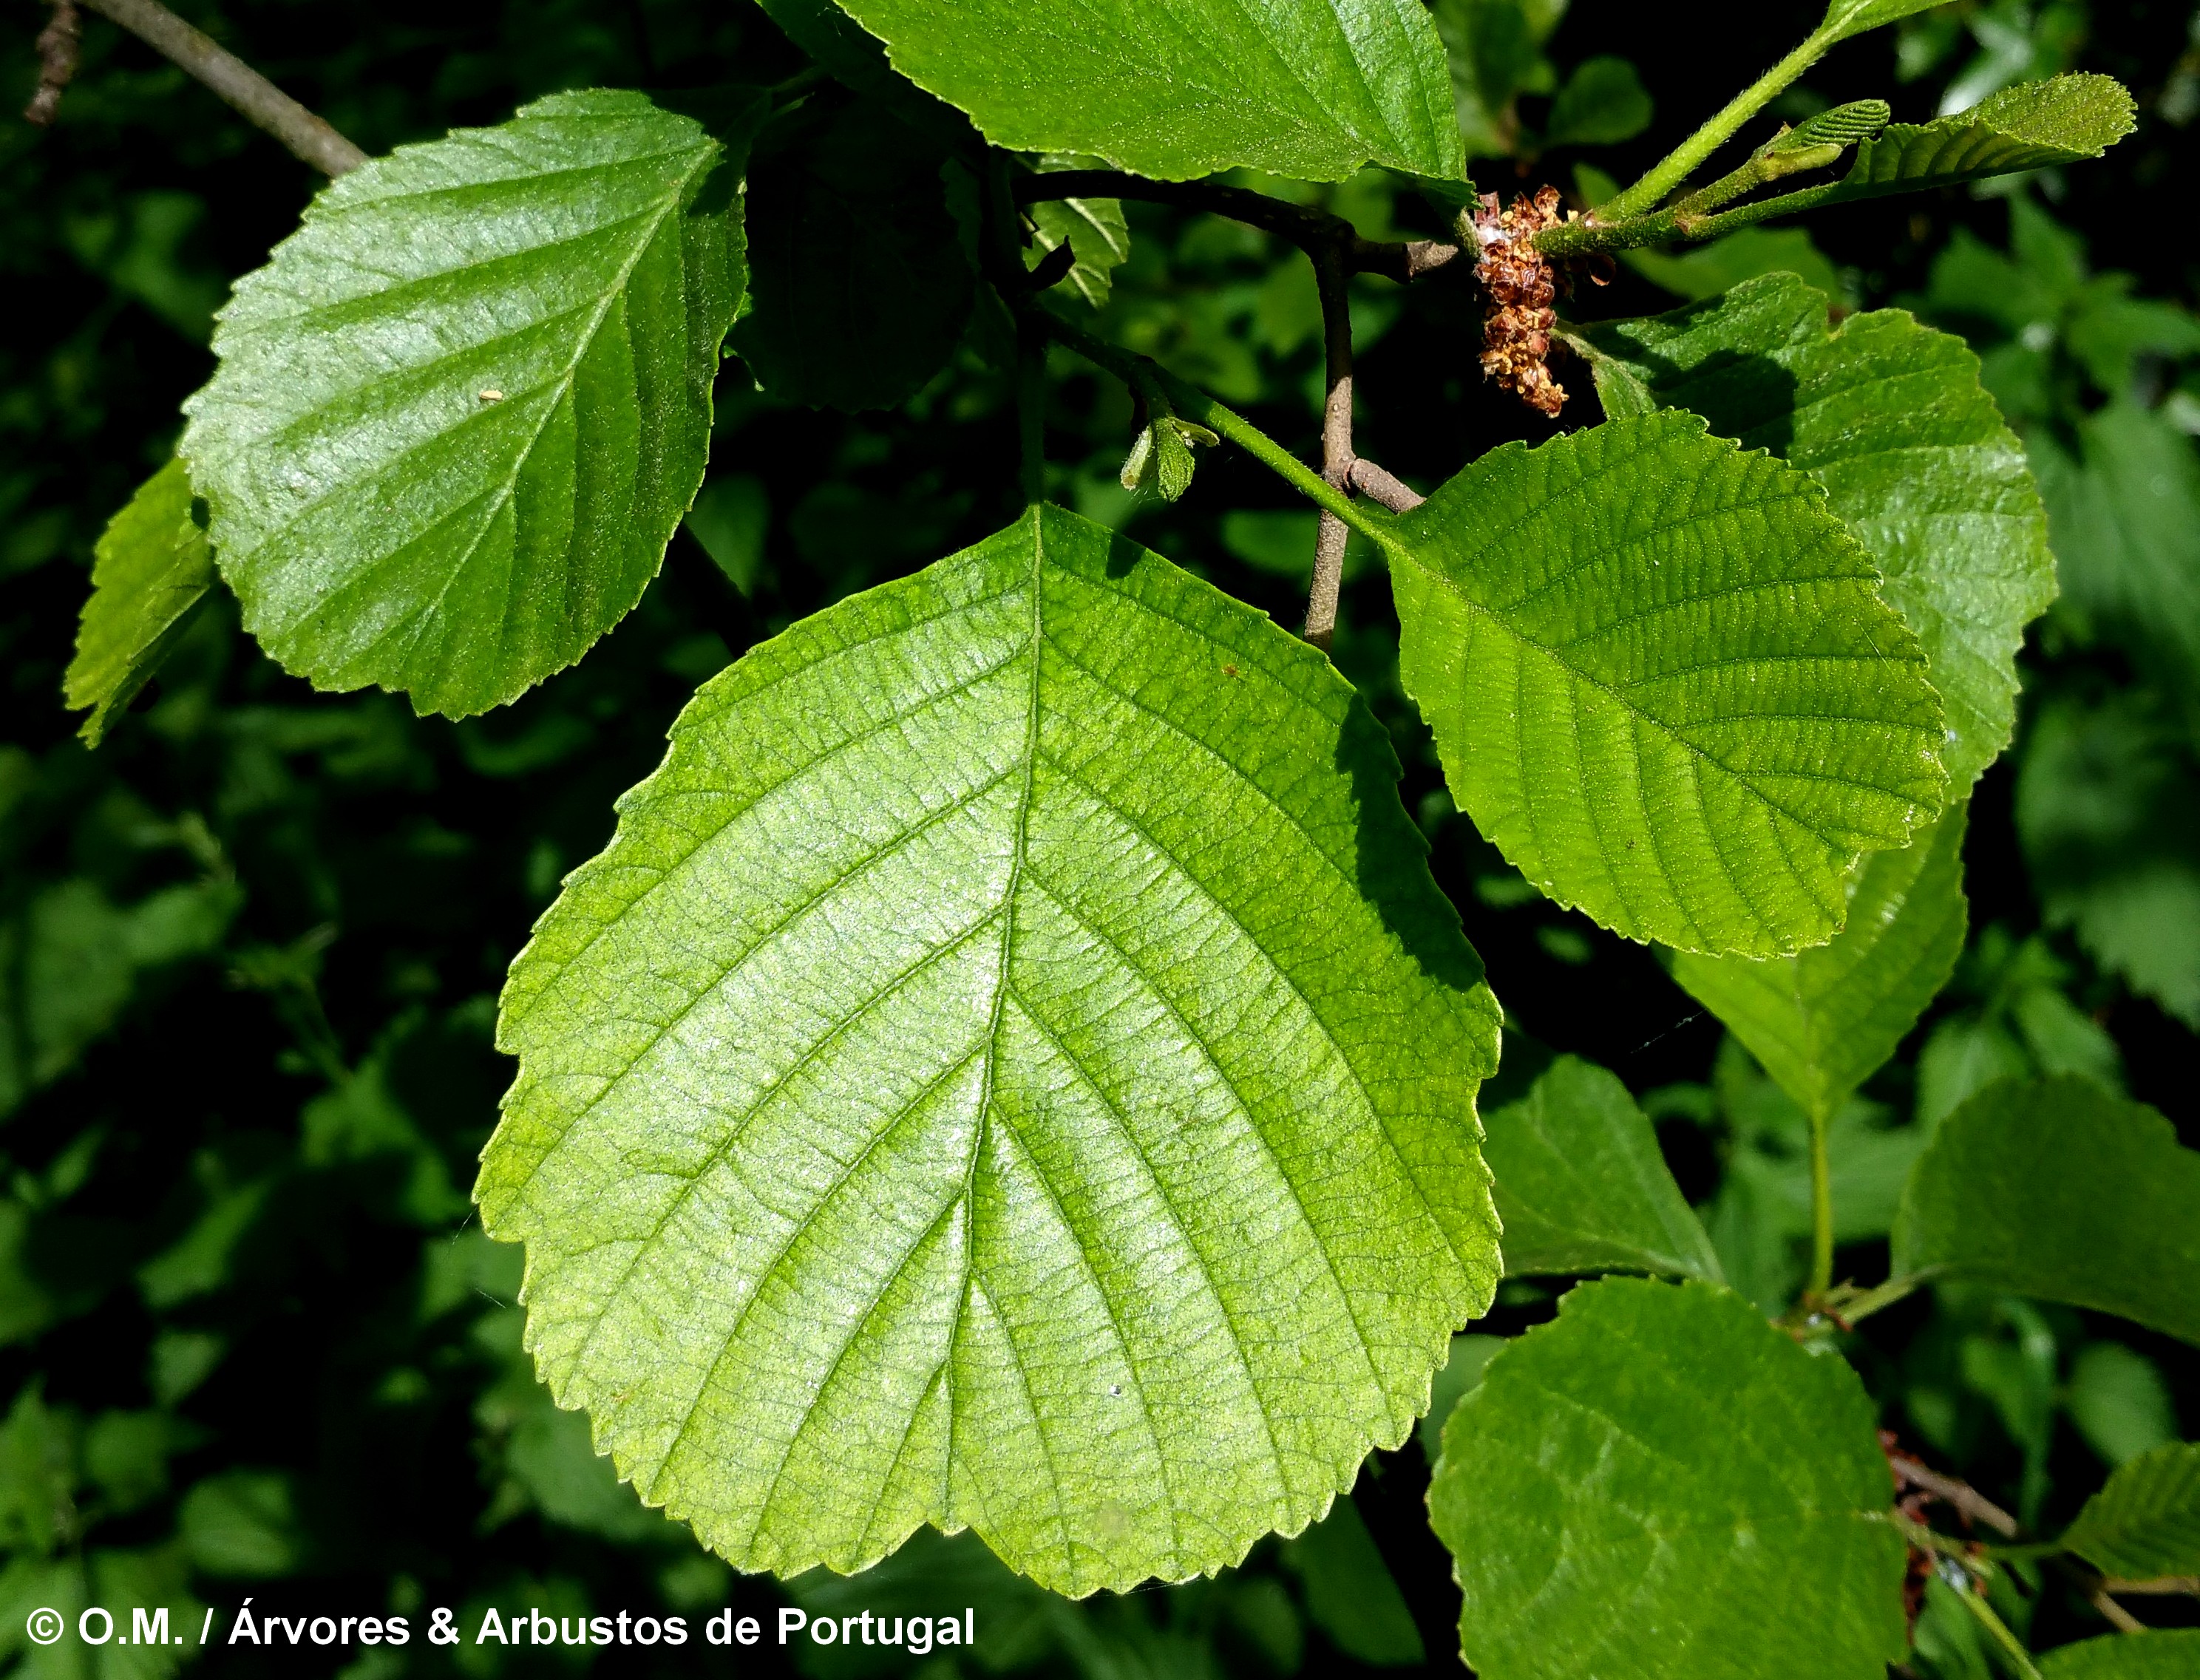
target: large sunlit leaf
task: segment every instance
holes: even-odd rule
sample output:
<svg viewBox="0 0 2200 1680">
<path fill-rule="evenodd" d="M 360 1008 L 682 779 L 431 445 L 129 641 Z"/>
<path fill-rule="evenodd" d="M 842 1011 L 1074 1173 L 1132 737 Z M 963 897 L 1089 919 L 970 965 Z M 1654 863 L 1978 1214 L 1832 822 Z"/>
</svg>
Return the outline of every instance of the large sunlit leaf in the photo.
<svg viewBox="0 0 2200 1680">
<path fill-rule="evenodd" d="M 2066 1075 L 2026 1083 L 2005 1080 L 1986 1087 L 1945 1120 L 1912 1174 L 1892 1238 L 1895 1274 L 1944 1272 L 1978 1279 L 2004 1291 L 2115 1314 L 2200 1344 L 2200 1152 L 2183 1148 L 2172 1125 L 2157 1110 L 2109 1094 L 2090 1080 Z"/>
<path fill-rule="evenodd" d="M 1938 813 L 1945 782 L 1936 753 L 1945 724 L 1917 641 L 1876 595 L 1871 563 L 1805 474 L 1706 436 L 1694 416 L 1663 413 L 1614 421 L 1530 448 L 1512 443 L 1485 455 L 1385 530 L 1402 634 L 1401 676 L 1434 730 L 1451 789 L 1481 830 L 1542 891 L 1628 936 L 1692 950 L 1774 955 L 1824 940 L 1846 912 L 1845 874 L 1861 852 L 1898 848 Z"/>
<path fill-rule="evenodd" d="M 864 1567 L 924 1522 L 973 1528 L 1018 1570 L 1075 1595 L 1228 1566 L 1264 1531 L 1301 1529 L 1424 1408 L 1452 1332 L 1488 1306 L 1500 1262 L 1473 1097 L 1495 1063 L 1498 1013 L 1397 798 L 1388 736 L 1326 660 L 1271 622 L 1102 528 L 1051 507 L 911 578 L 850 599 L 751 653 L 705 687 L 676 725 L 666 763 L 625 799 L 612 846 L 574 877 L 512 971 L 500 1039 L 522 1062 L 477 1190 L 488 1229 L 527 1243 L 530 1346 L 561 1404 L 586 1407 L 622 1474 L 741 1568 Z"/>
<path fill-rule="evenodd" d="M 2114 1472 L 2106 1485 L 2090 1499 L 2061 1540 L 2065 1548 L 2081 1555 L 2108 1576 L 2139 1581 L 2169 1577 L 2200 1577 L 2200 1444 L 2172 1443 L 2129 1460 Z"/>
<path fill-rule="evenodd" d="M 1539 1078 L 1527 1097 L 1488 1115 L 1483 1154 L 1495 1178 L 1496 1203 L 1503 1228 L 1502 1246 L 1507 1275 L 1630 1270 L 1721 1279 L 1719 1263 L 1700 1223 L 1688 1207 L 1661 1155 L 1654 1130 L 1619 1080 L 1608 1070 L 1572 1057 L 1561 1057 Z"/>
<path fill-rule="evenodd" d="M 777 126 L 752 167 L 746 198 L 746 228 L 753 307 L 734 328 L 733 342 L 765 389 L 788 401 L 854 410 L 892 407 L 909 399 L 944 366 L 960 342 L 973 299 L 973 278 L 950 214 L 940 172 L 946 154 L 935 142 L 879 106 L 862 103 L 809 113 Z"/>
<path fill-rule="evenodd" d="M 461 132 L 372 161 L 328 186 L 264 267 L 240 282 L 214 337 L 220 368 L 191 402 L 183 453 L 210 511 L 218 565 L 243 604 L 245 624 L 284 666 L 327 689 L 383 686 L 408 692 L 417 710 L 465 716 L 500 704 L 576 659 L 630 609 L 653 574 L 703 475 L 719 347 L 742 287 L 737 209 L 705 213 L 698 202 L 738 204 L 723 147 L 694 120 L 658 109 L 640 94 L 603 91 L 553 95 L 495 128 Z"/>
<path fill-rule="evenodd" d="M 193 518 L 193 495 L 188 471 L 176 460 L 155 474 L 110 522 L 96 547 L 91 594 L 82 611 L 76 651 L 64 678 L 64 696 L 69 707 L 91 709 L 79 732 L 89 745 L 97 746 L 111 724 L 151 677 L 214 581 L 214 566 L 204 532 Z"/>
<path fill-rule="evenodd" d="M 1729 1027 L 1805 1113 L 1829 1120 L 1856 1090 L 1889 1059 L 1948 979 L 1964 944 L 1968 912 L 1963 889 L 1962 852 L 1968 805 L 1957 806 L 1908 849 L 1868 857 L 1852 875 L 1847 920 L 1831 942 L 1786 957 L 1761 960 L 1682 954 L 1674 961 L 1674 977 Z"/>
<path fill-rule="evenodd" d="M 1792 274 L 1772 274 L 1739 285 L 1723 297 L 1650 319 L 1601 324 L 1577 335 L 1592 356 L 1600 397 L 1608 414 L 1636 413 L 1657 406 L 1684 408 L 1706 417 L 1713 432 L 1785 459 L 1825 487 L 1828 504 L 1863 542 L 1886 579 L 1881 593 L 1920 639 L 1949 717 L 1943 759 L 1954 789 L 1963 790 L 2010 740 L 2017 685 L 2015 660 L 2027 624 L 2053 600 L 2057 579 L 2041 500 L 2027 471 L 2025 451 L 1979 383 L 1977 359 L 1961 338 L 1924 327 L 1899 310 L 1852 316 L 1829 332 L 1827 296 Z"/>
<path fill-rule="evenodd" d="M 1966 111 L 1922 125 L 1893 124 L 1860 144 L 1850 170 L 1824 202 L 1840 202 L 1955 184 L 1975 179 L 2098 157 L 2133 128 L 2135 120 L 2133 97 L 2109 76 L 2089 73 L 2022 82 L 1996 93 Z"/>
<path fill-rule="evenodd" d="M 2187 1680 L 2200 1669 L 2200 1627 L 2099 1636 L 2063 1646 L 2040 1657 L 2038 1665 L 2043 1680 Z"/>
<path fill-rule="evenodd" d="M 1167 6 L 1129 0 L 842 0 L 843 9 L 885 42 L 895 68 L 968 114 L 990 140 L 1016 151 L 1088 153 L 1149 177 L 1180 180 L 1241 165 L 1301 179 L 1340 180 L 1370 161 L 1427 177 L 1458 179 L 1465 167 L 1444 49 L 1421 0 L 1183 0 Z"/>
<path fill-rule="evenodd" d="M 1482 1680 L 1755 1680 L 1790 1674 L 1817 1680 L 1878 1680 L 1906 1648 L 1901 1588 L 1906 1546 L 1889 1520 L 1890 1484 L 1870 1398 L 1844 1360 L 1811 1355 L 1735 1294 L 1715 1285 L 1612 1279 L 1579 1286 L 1560 1300 L 1559 1316 L 1499 1353 L 1449 1420 L 1429 1496 L 1435 1530 L 1451 1551 L 1462 1593 L 1461 1654 Z"/>
</svg>

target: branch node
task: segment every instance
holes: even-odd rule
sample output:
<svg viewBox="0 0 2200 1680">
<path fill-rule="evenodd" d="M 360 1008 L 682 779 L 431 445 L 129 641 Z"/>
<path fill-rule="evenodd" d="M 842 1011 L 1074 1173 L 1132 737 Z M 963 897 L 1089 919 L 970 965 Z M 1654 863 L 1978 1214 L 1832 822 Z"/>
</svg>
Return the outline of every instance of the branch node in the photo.
<svg viewBox="0 0 2200 1680">
<path fill-rule="evenodd" d="M 74 0 L 52 0 L 51 15 L 34 43 L 41 67 L 38 85 L 22 114 L 26 120 L 38 126 L 49 126 L 55 120 L 62 96 L 78 69 L 82 25 Z"/>
</svg>

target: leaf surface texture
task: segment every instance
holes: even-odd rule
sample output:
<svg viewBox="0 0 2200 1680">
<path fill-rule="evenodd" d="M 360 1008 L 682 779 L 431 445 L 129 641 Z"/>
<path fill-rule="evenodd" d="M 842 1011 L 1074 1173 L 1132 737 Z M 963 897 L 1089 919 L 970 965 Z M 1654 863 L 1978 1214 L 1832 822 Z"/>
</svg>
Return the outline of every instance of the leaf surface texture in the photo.
<svg viewBox="0 0 2200 1680">
<path fill-rule="evenodd" d="M 1688 1205 L 1663 1158 L 1653 1128 L 1620 1080 L 1608 1070 L 1573 1057 L 1562 1057 L 1541 1075 L 1527 1096 L 1487 1115 L 1484 1156 L 1494 1174 L 1508 1276 L 1632 1270 L 1721 1280 L 1719 1262 L 1702 1226 Z"/>
<path fill-rule="evenodd" d="M 2048 1653 L 2038 1660 L 2043 1680 L 2185 1680 L 2200 1669 L 2200 1628 L 2156 1630 L 2143 1635 L 2112 1635 L 2077 1642 Z"/>
<path fill-rule="evenodd" d="M 2089 1500 L 2061 1542 L 2111 1578 L 2144 1581 L 2165 1577 L 2200 1577 L 2200 1444 L 2173 1442 L 2119 1466 L 2102 1489 Z"/>
<path fill-rule="evenodd" d="M 614 844 L 574 877 L 512 969 L 500 1039 L 522 1062 L 477 1192 L 492 1234 L 527 1241 L 530 1346 L 561 1405 L 586 1407 L 622 1474 L 741 1568 L 865 1567 L 924 1523 L 974 1529 L 1013 1567 L 1072 1595 L 1221 1568 L 1268 1529 L 1300 1530 L 1424 1408 L 1451 1332 L 1489 1304 L 1499 1261 L 1473 1096 L 1495 1064 L 1498 1012 L 1399 801 L 1388 737 L 1326 660 L 1265 618 L 1077 515 L 1049 507 L 914 577 L 848 600 L 747 654 L 698 694 L 660 770 L 625 798 Z"/>
<path fill-rule="evenodd" d="M 1448 180 L 1463 176 L 1464 159 L 1443 46 L 1420 0 L 843 0 L 844 9 L 885 42 L 896 69 L 968 114 L 990 141 L 1016 151 L 1087 153 L 1148 177 L 1182 180 L 1243 165 L 1301 179 L 1340 180 L 1369 162 Z"/>
<path fill-rule="evenodd" d="M 461 132 L 372 161 L 328 186 L 264 267 L 240 282 L 214 337 L 219 369 L 191 402 L 183 453 L 210 508 L 221 574 L 243 600 L 245 624 L 283 666 L 327 689 L 379 686 L 409 693 L 417 711 L 465 716 L 506 701 L 573 661 L 635 606 L 700 482 L 711 418 L 711 386 L 742 284 L 736 214 L 688 213 L 723 150 L 694 120 L 659 110 L 640 94 L 597 91 L 551 96 L 495 128 Z"/>
<path fill-rule="evenodd" d="M 2017 1294 L 2112 1313 L 2200 1345 L 2200 1152 L 2180 1147 L 2174 1129 L 2157 1110 L 2111 1095 L 2083 1078 L 2063 1076 L 2026 1083 L 2005 1079 L 1985 1088 L 1943 1121 L 1906 1187 L 1893 1238 L 1894 1275 L 1942 1269 Z"/>
<path fill-rule="evenodd" d="M 2134 127 L 2134 105 L 2130 93 L 2109 76 L 2078 73 L 2018 84 L 1996 93 L 1967 111 L 1922 125 L 1893 124 L 1861 145 L 1848 173 L 1823 202 L 1839 202 L 1950 185 L 1979 179 L 2098 157 Z"/>
<path fill-rule="evenodd" d="M 1921 641 L 1949 718 L 1943 757 L 1953 788 L 1963 790 L 2010 741 L 2018 683 L 2014 663 L 2027 625 L 2055 599 L 2056 574 L 2041 500 L 2027 470 L 2025 450 L 1979 382 L 1977 358 L 1960 338 L 1922 326 L 1901 310 L 1856 314 L 1829 331 L 1827 296 L 1790 273 L 1748 280 L 1720 298 L 1646 319 L 1602 324 L 1583 331 L 1607 413 L 1632 413 L 1666 406 L 1703 415 L 1713 433 L 1783 458 L 1824 486 L 1828 505 L 1864 544 L 1885 579 L 1881 594 Z"/>
<path fill-rule="evenodd" d="M 151 477 L 111 521 L 96 545 L 91 594 L 82 612 L 75 654 L 64 676 L 64 696 L 69 707 L 91 709 L 79 732 L 90 746 L 97 746 L 111 724 L 150 678 L 214 581 L 215 571 L 206 536 L 192 517 L 193 494 L 188 471 L 180 460 L 171 461 Z"/>
<path fill-rule="evenodd" d="M 1430 1496 L 1434 1527 L 1452 1553 L 1462 1594 L 1461 1654 L 1483 1680 L 1751 1680 L 1779 1673 L 1817 1680 L 1878 1680 L 1907 1648 L 1900 1589 L 1906 1547 L 1886 1516 L 1891 1494 L 1871 1402 L 1852 1370 L 1839 1358 L 1814 1358 L 1730 1291 L 1708 1284 L 1610 1279 L 1579 1286 L 1561 1299 L 1558 1317 L 1502 1351 L 1448 1420 Z"/>
<path fill-rule="evenodd" d="M 1828 944 L 1785 957 L 1760 960 L 1682 954 L 1674 960 L 1673 976 L 1729 1027 L 1805 1113 L 1828 1119 L 1894 1052 L 1952 973 L 1967 932 L 1968 909 L 1963 891 L 1962 851 L 1968 805 L 1954 808 L 1908 849 L 1868 856 L 1852 873 L 1848 913 L 1842 929 Z"/>
<path fill-rule="evenodd" d="M 1871 564 L 1804 473 L 1705 436 L 1700 419 L 1664 413 L 1620 419 L 1531 448 L 1512 443 L 1489 453 L 1386 530 L 1401 632 L 1401 676 L 1433 729 L 1451 789 L 1479 828 L 1538 888 L 1627 936 L 1692 950 L 1771 955 L 1826 940 L 1845 912 L 1844 875 L 1860 852 L 1899 847 L 1938 813 L 1945 781 L 1936 755 L 1943 716 L 1916 640 L 1876 595 Z"/>
</svg>

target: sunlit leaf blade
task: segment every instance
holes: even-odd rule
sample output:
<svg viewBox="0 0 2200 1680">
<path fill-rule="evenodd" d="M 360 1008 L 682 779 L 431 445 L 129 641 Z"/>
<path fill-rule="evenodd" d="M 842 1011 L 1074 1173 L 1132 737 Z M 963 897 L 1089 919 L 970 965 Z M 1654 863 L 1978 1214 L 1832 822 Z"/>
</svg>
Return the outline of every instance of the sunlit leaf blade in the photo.
<svg viewBox="0 0 2200 1680">
<path fill-rule="evenodd" d="M 1482 831 L 1542 890 L 1628 936 L 1692 950 L 1771 955 L 1826 940 L 1845 912 L 1844 874 L 1860 852 L 1899 847 L 1937 814 L 1945 781 L 1935 753 L 1945 724 L 1916 641 L 1877 596 L 1870 562 L 1805 475 L 1705 435 L 1695 417 L 1668 413 L 1612 422 L 1530 449 L 1512 443 L 1485 455 L 1394 525 L 1386 537 L 1402 632 L 1401 677 L 1432 727 L 1453 793 Z"/>
<path fill-rule="evenodd" d="M 2109 1635 L 2063 1646 L 2039 1659 L 2038 1665 L 2044 1680 L 2187 1680 L 2200 1669 L 2200 1627 L 2152 1630 L 2142 1635 Z"/>
<path fill-rule="evenodd" d="M 1075 1595 L 1233 1564 L 1262 1531 L 1302 1528 L 1424 1408 L 1451 1332 L 1488 1306 L 1499 1262 L 1473 1095 L 1495 1063 L 1498 1013 L 1397 798 L 1388 736 L 1324 659 L 1269 621 L 1097 525 L 1050 507 L 912 578 L 850 599 L 751 653 L 706 686 L 676 725 L 668 760 L 623 801 L 619 834 L 542 920 L 506 986 L 500 1039 L 522 1062 L 477 1192 L 492 1234 L 527 1241 L 530 1345 L 561 1404 L 586 1407 L 623 1475 L 742 1568 L 863 1567 L 924 1523 L 975 1528 L 1013 1567 Z"/>
<path fill-rule="evenodd" d="M 1935 1270 L 1975 1279 L 2004 1291 L 2114 1314 L 2200 1344 L 2200 1152 L 2180 1147 L 2174 1127 L 2156 1109 L 2109 1095 L 2086 1080 L 2065 1076 L 2025 1083 L 2006 1079 L 1984 1089 L 1944 1121 L 1912 1174 L 1893 1234 L 1893 1268 L 1898 1276 Z"/>
<path fill-rule="evenodd" d="M 1842 38 L 1887 24 L 1944 3 L 1945 0 L 1831 0 L 1821 28 L 1835 32 L 1834 38 Z"/>
<path fill-rule="evenodd" d="M 96 747 L 114 720 L 151 677 L 214 581 L 214 567 L 204 533 L 192 518 L 193 493 L 188 472 L 180 460 L 173 460 L 143 485 L 111 521 L 96 546 L 91 594 L 82 611 L 76 651 L 64 677 L 65 702 L 73 709 L 91 708 L 79 733 Z"/>
<path fill-rule="evenodd" d="M 264 268 L 241 281 L 214 337 L 220 368 L 194 399 L 182 451 L 210 508 L 217 560 L 263 647 L 288 669 L 328 689 L 382 686 L 408 692 L 417 710 L 465 716 L 506 701 L 578 657 L 638 600 L 702 477 L 719 348 L 741 286 L 736 212 L 690 213 L 724 150 L 699 124 L 627 92 L 583 92 L 537 101 L 498 128 L 464 131 L 375 160 L 328 186 Z M 709 190 L 736 206 L 729 176 Z"/>
<path fill-rule="evenodd" d="M 1502 1249 L 1508 1276 L 1632 1270 L 1721 1280 L 1719 1262 L 1703 1227 L 1682 1196 L 1661 1155 L 1654 1130 L 1619 1080 L 1607 1070 L 1572 1057 L 1562 1057 L 1538 1079 L 1527 1097 L 1488 1115 L 1483 1155 L 1495 1179 L 1496 1203 L 1503 1227 Z"/>
<path fill-rule="evenodd" d="M 1969 180 L 2098 157 L 2133 128 L 2135 120 L 2133 97 L 2122 85 L 2104 74 L 2075 73 L 2016 85 L 1992 96 L 1967 111 L 1922 125 L 1893 124 L 1859 147 L 1852 167 L 1824 202 L 1839 202 L 1959 184 Z"/>
<path fill-rule="evenodd" d="M 881 108 L 860 102 L 777 125 L 752 167 L 746 196 L 746 226 L 753 306 L 734 330 L 734 344 L 765 390 L 789 401 L 852 411 L 892 407 L 908 400 L 940 370 L 960 342 L 973 298 L 973 279 L 949 211 L 939 169 L 946 155 L 938 144 Z"/>
<path fill-rule="evenodd" d="M 886 44 L 892 65 L 920 85 L 968 113 L 990 140 L 1016 151 L 1086 153 L 1149 177 L 1181 180 L 1242 165 L 1302 179 L 1340 180 L 1370 161 L 1424 176 L 1457 179 L 1465 171 L 1444 49 L 1420 0 L 1187 0 L 1167 6 L 1105 0 L 842 0 L 843 9 Z"/>
<path fill-rule="evenodd" d="M 2015 660 L 2026 627 L 2055 597 L 2055 567 L 2040 499 L 2027 471 L 2025 451 L 1979 383 L 1977 359 L 1960 338 L 1924 327 L 1899 310 L 1853 315 L 1829 332 L 1827 297 L 1792 274 L 1772 274 L 1740 284 L 1723 297 L 1649 319 L 1606 323 L 1580 330 L 1607 413 L 1636 413 L 1655 406 L 1684 408 L 1706 417 L 1713 432 L 1768 451 L 1811 474 L 1885 576 L 1882 595 L 1920 639 L 1949 717 L 1943 758 L 1953 788 L 1963 790 L 2010 740 L 2017 684 Z"/>
<path fill-rule="evenodd" d="M 2142 1581 L 2168 1577 L 2200 1577 L 2200 1444 L 2172 1443 L 2131 1460 L 2115 1470 L 2106 1484 L 2087 1501 L 2060 1542 L 2112 1578 Z"/>
<path fill-rule="evenodd" d="M 1733 1292 L 1715 1285 L 1612 1279 L 1579 1286 L 1560 1300 L 1559 1317 L 1501 1352 L 1449 1420 L 1429 1496 L 1434 1527 L 1452 1554 L 1462 1595 L 1461 1654 L 1482 1680 L 1758 1680 L 1771 1675 L 1810 1675 L 1813 1680 L 1878 1680 L 1906 1648 L 1901 1591 L 1906 1547 L 1887 1517 L 1891 1492 L 1870 1399 L 1843 1360 L 1813 1357 Z"/>
<path fill-rule="evenodd" d="M 1682 954 L 1674 962 L 1673 976 L 1729 1027 L 1804 1111 L 1828 1120 L 1891 1057 L 1947 980 L 1963 947 L 1969 915 L 1963 893 L 1962 852 L 1968 804 L 1952 809 L 1908 849 L 1869 856 L 1852 873 L 1848 914 L 1842 929 L 1829 943 L 1785 957 L 1761 960 Z"/>
</svg>

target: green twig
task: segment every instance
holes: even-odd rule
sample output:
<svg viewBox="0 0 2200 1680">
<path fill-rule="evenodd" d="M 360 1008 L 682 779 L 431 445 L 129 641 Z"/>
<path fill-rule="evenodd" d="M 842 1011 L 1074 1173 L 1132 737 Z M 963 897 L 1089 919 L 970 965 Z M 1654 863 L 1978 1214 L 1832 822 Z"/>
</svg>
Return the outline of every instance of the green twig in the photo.
<svg viewBox="0 0 2200 1680">
<path fill-rule="evenodd" d="M 1981 1593 L 1966 1586 L 1957 1586 L 1957 1595 L 1986 1630 L 2008 1656 L 2021 1680 L 2043 1680 L 2026 1647 L 1992 1610 Z"/>
<path fill-rule="evenodd" d="M 1842 34 L 1837 28 L 1823 24 L 1793 51 L 1741 93 L 1636 182 L 1597 210 L 1598 219 L 1610 223 L 1639 215 L 1659 204 L 1752 117 L 1809 68 Z"/>
<path fill-rule="evenodd" d="M 1100 340 L 1042 306 L 1033 312 L 1055 341 L 1123 381 L 1158 412 L 1167 412 L 1205 427 L 1237 443 L 1280 475 L 1319 506 L 1386 547 L 1394 541 L 1390 518 L 1355 501 L 1246 419 L 1147 359 Z"/>
<path fill-rule="evenodd" d="M 1812 1257 L 1805 1299 L 1822 1301 L 1832 1286 L 1834 1256 L 1834 1220 L 1828 1142 L 1828 1122 L 1823 1111 L 1814 1107 L 1811 1115 L 1811 1171 L 1813 1227 Z"/>
</svg>

